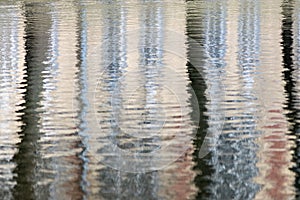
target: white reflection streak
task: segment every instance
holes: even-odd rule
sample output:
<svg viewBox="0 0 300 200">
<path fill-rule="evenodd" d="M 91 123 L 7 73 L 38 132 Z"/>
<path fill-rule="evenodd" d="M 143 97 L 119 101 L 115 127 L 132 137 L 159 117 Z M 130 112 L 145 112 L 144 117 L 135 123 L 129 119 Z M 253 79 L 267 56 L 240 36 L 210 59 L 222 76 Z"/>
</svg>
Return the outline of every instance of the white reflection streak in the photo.
<svg viewBox="0 0 300 200">
<path fill-rule="evenodd" d="M 162 86 L 159 82 L 160 76 L 162 72 L 163 45 L 163 17 L 162 8 L 158 7 L 149 7 L 142 11 L 141 18 L 141 22 L 140 46 L 141 50 L 139 51 L 140 55 L 140 60 L 139 67 L 140 73 L 139 73 L 142 78 L 140 85 L 145 90 L 144 94 L 140 93 L 140 95 L 145 95 L 139 100 L 142 100 L 141 108 L 143 109 L 143 118 L 142 123 L 146 123 L 148 117 L 151 120 L 164 120 L 159 114 L 161 111 L 159 107 L 162 102 L 159 102 L 159 90 Z M 151 139 L 150 146 L 159 145 L 158 137 L 153 135 L 155 135 L 157 131 L 163 131 L 157 129 L 155 124 L 150 123 L 148 124 L 142 124 L 141 130 L 141 134 Z M 145 148 L 146 152 L 145 144 L 141 144 L 142 152 Z M 149 162 L 150 166 L 153 163 Z M 143 101 L 144 97 L 145 99 L 144 104 Z M 137 158 L 138 160 L 143 158 Z"/>
<path fill-rule="evenodd" d="M 104 73 L 100 83 L 101 87 L 99 88 L 102 105 L 100 106 L 101 112 L 108 113 L 106 116 L 102 115 L 100 117 L 101 135 L 104 139 L 104 141 L 98 141 L 93 144 L 103 143 L 96 146 L 100 149 L 95 152 L 96 156 L 100 154 L 103 164 L 110 163 L 110 158 L 112 161 L 112 166 L 108 166 L 102 172 L 109 180 L 103 180 L 103 196 L 109 195 L 111 197 L 122 198 L 122 182 L 121 171 L 114 171 L 109 169 L 109 167 L 116 168 L 116 164 L 122 164 L 121 154 L 116 155 L 116 152 L 106 152 L 109 147 L 112 151 L 116 148 L 119 148 L 115 139 L 120 134 L 119 119 L 122 107 L 122 78 L 124 70 L 127 68 L 127 54 L 126 25 L 126 9 L 117 2 L 116 2 L 111 4 L 103 17 L 106 21 L 106 24 L 110 27 L 103 27 L 103 32 L 105 40 L 102 44 L 103 63 Z M 111 193 L 106 189 L 110 186 Z M 102 155 L 98 151 L 105 151 Z M 109 184 L 110 180 L 114 184 Z M 112 159 L 110 157 L 112 153 Z"/>
<path fill-rule="evenodd" d="M 221 142 L 218 141 L 220 133 L 223 127 L 224 114 L 221 109 L 224 95 L 224 90 L 222 81 L 224 78 L 224 71 L 225 63 L 224 59 L 226 51 L 226 2 L 222 1 L 216 1 L 212 2 L 206 14 L 206 25 L 205 29 L 206 31 L 205 46 L 206 54 L 209 59 L 207 65 L 205 65 L 205 80 L 208 87 L 206 92 L 208 99 L 208 126 L 207 135 L 204 140 L 203 144 L 200 151 L 203 155 L 199 155 L 199 157 L 204 156 L 207 154 L 206 150 L 202 152 L 202 148 L 213 152 L 217 153 L 216 150 L 217 144 Z M 214 162 L 218 160 L 213 160 Z"/>
<path fill-rule="evenodd" d="M 82 160 L 78 157 L 78 153 L 81 150 L 79 146 L 80 142 L 80 138 L 77 133 L 78 119 L 75 117 L 77 113 L 74 109 L 74 104 L 78 105 L 78 100 L 75 95 L 75 86 L 78 70 L 77 66 L 78 62 L 77 48 L 78 40 L 76 29 L 78 20 L 76 11 L 73 4 L 54 3 L 48 6 L 52 9 L 48 16 L 51 18 L 48 41 L 49 45 L 47 49 L 47 56 L 43 63 L 45 67 L 42 73 L 44 84 L 41 101 L 43 112 L 41 112 L 41 132 L 44 133 L 40 140 L 42 157 L 43 155 L 42 169 L 49 169 L 52 173 L 47 174 L 42 171 L 40 173 L 48 178 L 42 177 L 43 183 L 49 185 L 50 198 L 71 198 L 82 195 L 81 184 L 81 176 L 82 170 L 80 166 Z"/>
<path fill-rule="evenodd" d="M 54 98 L 55 100 L 54 93 L 57 88 L 56 84 L 58 77 L 58 60 L 57 62 L 59 52 L 58 47 L 59 49 L 58 30 L 58 21 L 57 10 L 55 9 L 55 5 L 52 4 L 52 9 L 49 15 L 51 19 L 51 25 L 49 31 L 50 31 L 49 38 L 48 42 L 49 46 L 47 50 L 47 54 L 45 59 L 42 63 L 46 65 L 44 70 L 42 74 L 44 79 L 43 80 L 43 89 L 41 93 L 42 98 L 41 103 L 43 111 L 41 119 L 41 132 L 45 133 L 41 138 L 41 142 L 48 142 L 51 138 L 54 133 L 51 130 L 53 114 Z M 55 149 L 45 145 L 43 150 L 41 149 L 43 156 L 44 160 L 51 159 L 47 162 L 44 162 L 39 163 L 45 166 L 41 166 L 46 169 L 50 167 L 50 166 L 54 168 L 50 170 L 58 171 L 58 165 L 54 164 L 55 160 L 52 158 L 48 158 L 47 155 L 55 154 Z M 56 184 L 57 180 L 52 180 L 51 181 L 52 177 L 43 177 L 44 181 L 43 184 L 49 184 L 49 192 L 51 197 L 55 197 L 55 193 L 57 185 Z M 57 176 L 55 176 L 54 179 L 57 179 Z"/>
<path fill-rule="evenodd" d="M 23 28 L 21 25 L 22 21 L 21 13 L 22 11 L 19 4 L 15 5 L 5 5 L 0 6 L 0 48 L 0 123 L 0 169 L 1 173 L 0 182 L 1 189 L 0 190 L 0 194 L 3 199 L 8 199 L 12 197 L 10 190 L 14 187 L 12 182 L 13 176 L 12 171 L 15 166 L 11 161 L 16 150 L 15 146 L 19 141 L 17 133 L 20 128 L 20 123 L 17 121 L 18 117 L 16 111 L 18 111 L 22 99 L 21 94 L 22 91 L 18 88 L 23 79 L 24 67 L 24 50 L 20 48 L 24 47 L 24 32 L 22 32 Z"/>
<path fill-rule="evenodd" d="M 43 64 L 48 65 L 45 68 L 44 74 L 46 74 L 44 81 L 43 87 L 44 87 L 42 94 L 44 96 L 43 101 L 43 107 L 47 113 L 51 111 L 51 109 L 53 98 L 53 94 L 52 93 L 56 88 L 55 84 L 57 77 L 57 73 L 58 65 L 57 61 L 58 55 L 58 22 L 57 15 L 55 11 L 52 11 L 51 16 L 51 26 L 50 30 L 49 47 L 48 51 L 47 60 L 43 61 Z M 47 125 L 48 120 L 46 119 L 45 120 L 41 122 L 43 127 L 47 127 L 48 123 Z M 47 138 L 47 133 L 45 135 Z"/>
<path fill-rule="evenodd" d="M 259 5 L 257 1 L 249 1 L 245 0 L 245 1 L 240 2 L 240 11 L 238 31 L 238 46 L 239 48 L 237 57 L 241 77 L 243 81 L 241 91 L 241 95 L 244 99 L 242 111 L 243 118 L 237 126 L 244 127 L 243 129 L 238 131 L 237 134 L 241 134 L 243 136 L 236 142 L 239 149 L 243 156 L 238 156 L 239 162 L 231 168 L 234 172 L 236 177 L 236 187 L 237 187 L 235 196 L 239 198 L 254 198 L 260 186 L 252 181 L 258 174 L 258 169 L 256 165 L 257 159 L 257 147 L 255 140 L 259 131 L 256 129 L 257 125 L 257 118 L 258 106 L 257 95 L 254 86 L 255 76 L 257 76 L 257 67 L 259 67 L 260 39 L 260 30 Z M 240 169 L 244 169 L 245 173 L 241 174 L 239 173 Z M 249 190 L 243 193 L 244 188 Z"/>
</svg>

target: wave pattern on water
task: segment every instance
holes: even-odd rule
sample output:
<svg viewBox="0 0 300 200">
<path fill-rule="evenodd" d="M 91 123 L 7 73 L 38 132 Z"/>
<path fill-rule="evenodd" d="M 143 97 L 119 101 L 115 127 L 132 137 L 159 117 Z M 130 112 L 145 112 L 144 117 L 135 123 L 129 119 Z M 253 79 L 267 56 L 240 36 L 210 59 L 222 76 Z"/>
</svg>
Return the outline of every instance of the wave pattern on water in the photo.
<svg viewBox="0 0 300 200">
<path fill-rule="evenodd" d="M 299 197 L 299 84 L 300 4 L 296 1 L 281 1 L 277 0 L 207 1 L 202 0 L 173 2 L 164 0 L 146 1 L 103 1 L 85 0 L 77 2 L 68 0 L 63 2 L 53 1 L 28 0 L 23 2 L 1 1 L 0 7 L 0 199 L 290 199 Z"/>
</svg>

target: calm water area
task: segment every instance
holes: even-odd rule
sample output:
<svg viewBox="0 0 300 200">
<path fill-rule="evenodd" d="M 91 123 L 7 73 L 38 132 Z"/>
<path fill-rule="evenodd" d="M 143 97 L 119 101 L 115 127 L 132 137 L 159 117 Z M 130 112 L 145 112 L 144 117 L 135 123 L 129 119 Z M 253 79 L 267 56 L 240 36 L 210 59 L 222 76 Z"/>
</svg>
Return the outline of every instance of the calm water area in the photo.
<svg viewBox="0 0 300 200">
<path fill-rule="evenodd" d="M 15 199 L 56 199 L 167 200 L 201 199 L 224 200 L 245 200 L 252 199 L 275 200 L 300 199 L 300 1 L 294 0 L 95 0 L 1 0 L 0 5 L 0 199 L 6 200 Z"/>
</svg>

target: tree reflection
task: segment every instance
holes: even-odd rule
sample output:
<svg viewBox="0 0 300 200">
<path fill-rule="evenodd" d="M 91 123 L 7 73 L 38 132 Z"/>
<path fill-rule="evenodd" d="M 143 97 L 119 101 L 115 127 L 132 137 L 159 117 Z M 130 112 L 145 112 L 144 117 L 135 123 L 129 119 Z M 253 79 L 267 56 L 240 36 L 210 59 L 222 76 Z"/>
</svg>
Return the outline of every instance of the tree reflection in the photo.
<svg viewBox="0 0 300 200">
<path fill-rule="evenodd" d="M 40 148 L 38 141 L 43 133 L 40 132 L 40 109 L 41 93 L 43 89 L 43 78 L 42 73 L 46 65 L 42 64 L 42 61 L 45 60 L 46 53 L 48 49 L 48 45 L 49 31 L 52 23 L 44 23 L 47 22 L 51 22 L 51 17 L 46 13 L 49 13 L 49 8 L 40 4 L 24 4 L 24 15 L 26 20 L 25 33 L 25 46 L 26 54 L 25 58 L 26 66 L 26 79 L 25 88 L 23 109 L 19 111 L 22 123 L 21 130 L 18 134 L 20 135 L 21 141 L 18 145 L 19 152 L 14 156 L 13 160 L 16 164 L 15 171 L 14 169 L 16 184 L 13 193 L 14 199 L 34 199 L 43 194 L 37 194 L 35 189 L 38 177 L 36 173 L 39 165 L 37 164 L 41 162 Z"/>
<path fill-rule="evenodd" d="M 296 145 L 293 149 L 293 161 L 296 165 L 291 169 L 296 173 L 295 182 L 294 184 L 296 189 L 296 199 L 300 198 L 299 197 L 300 177 L 300 172 L 299 170 L 300 166 L 299 159 L 299 155 L 300 143 L 298 138 L 300 137 L 299 130 L 300 125 L 298 120 L 299 116 L 299 107 L 297 102 L 299 101 L 299 95 L 298 97 L 299 90 L 297 87 L 297 73 L 299 73 L 297 59 L 294 63 L 294 55 L 296 59 L 299 57 L 297 49 L 300 47 L 295 46 L 296 48 L 294 50 L 294 37 L 297 42 L 299 36 L 297 30 L 293 31 L 296 26 L 294 24 L 295 5 L 295 1 L 291 1 L 283 1 L 282 4 L 282 27 L 281 25 L 282 30 L 281 35 L 282 39 L 281 43 L 282 47 L 282 51 L 283 65 L 284 69 L 283 73 L 285 84 L 284 88 L 287 95 L 287 104 L 285 108 L 288 111 L 286 115 L 288 120 L 291 125 L 289 128 L 289 134 L 296 137 L 295 141 Z"/>
</svg>

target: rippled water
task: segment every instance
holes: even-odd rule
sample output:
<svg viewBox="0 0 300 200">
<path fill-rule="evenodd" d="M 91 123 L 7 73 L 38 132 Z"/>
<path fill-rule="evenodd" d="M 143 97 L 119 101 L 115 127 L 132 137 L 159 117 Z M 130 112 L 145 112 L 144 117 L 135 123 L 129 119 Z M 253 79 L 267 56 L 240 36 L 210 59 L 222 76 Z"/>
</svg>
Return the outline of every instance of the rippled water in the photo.
<svg viewBox="0 0 300 200">
<path fill-rule="evenodd" d="M 167 1 L 161 0 L 145 1 L 94 1 L 90 0 L 74 1 L 55 1 L 28 0 L 24 1 L 0 1 L 0 199 L 281 199 L 298 199 L 300 192 L 299 123 L 300 91 L 300 5 L 298 1 L 260 0 L 221 0 Z"/>
</svg>

